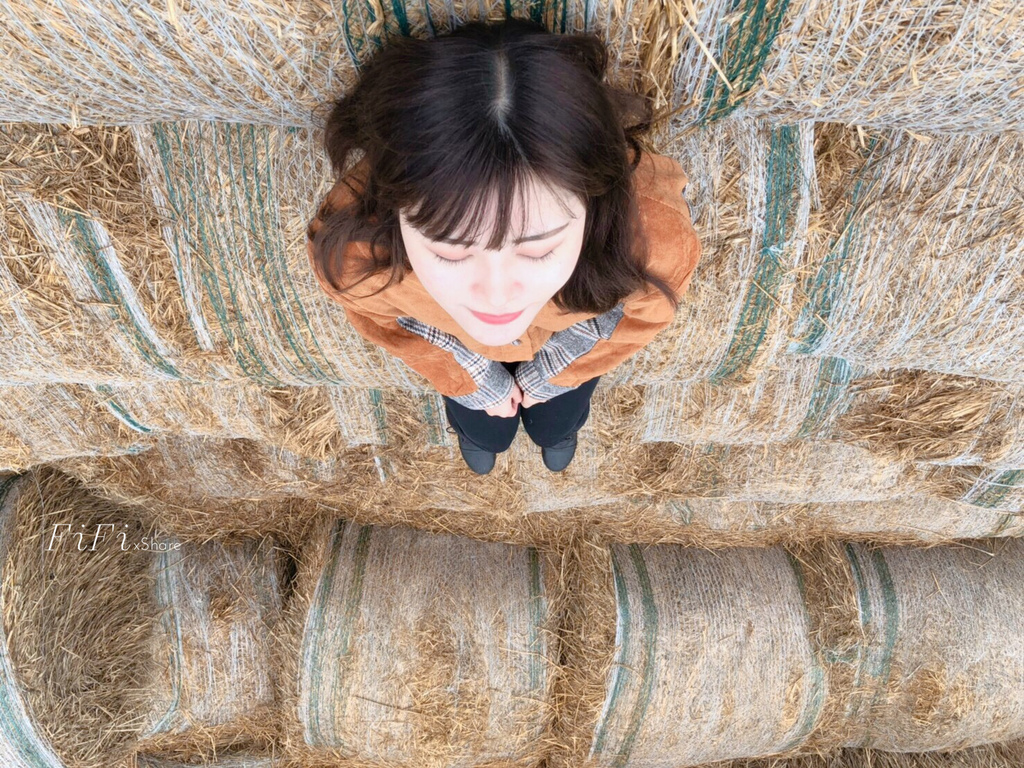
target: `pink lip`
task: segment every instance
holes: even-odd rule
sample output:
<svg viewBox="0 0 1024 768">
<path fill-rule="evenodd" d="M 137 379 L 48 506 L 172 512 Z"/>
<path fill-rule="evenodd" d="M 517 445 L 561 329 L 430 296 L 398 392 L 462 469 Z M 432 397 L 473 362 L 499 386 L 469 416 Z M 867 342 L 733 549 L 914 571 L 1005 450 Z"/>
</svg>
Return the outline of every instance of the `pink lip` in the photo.
<svg viewBox="0 0 1024 768">
<path fill-rule="evenodd" d="M 512 314 L 496 315 L 490 315 L 470 310 L 474 315 L 476 317 L 482 321 L 491 324 L 504 324 L 513 321 L 521 315 L 523 310 Z"/>
</svg>

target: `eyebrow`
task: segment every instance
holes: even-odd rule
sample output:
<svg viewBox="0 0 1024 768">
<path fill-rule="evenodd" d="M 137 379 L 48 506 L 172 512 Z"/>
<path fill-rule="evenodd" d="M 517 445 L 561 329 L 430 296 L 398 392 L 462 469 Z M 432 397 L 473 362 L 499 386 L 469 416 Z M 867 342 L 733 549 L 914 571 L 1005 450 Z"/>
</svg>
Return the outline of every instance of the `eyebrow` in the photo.
<svg viewBox="0 0 1024 768">
<path fill-rule="evenodd" d="M 515 240 L 514 244 L 518 245 L 524 242 L 541 240 L 556 234 L 566 228 L 570 222 L 567 222 L 561 226 L 548 232 L 528 236 Z M 472 243 L 468 241 L 455 238 L 436 238 L 435 241 L 456 245 L 471 245 Z"/>
</svg>

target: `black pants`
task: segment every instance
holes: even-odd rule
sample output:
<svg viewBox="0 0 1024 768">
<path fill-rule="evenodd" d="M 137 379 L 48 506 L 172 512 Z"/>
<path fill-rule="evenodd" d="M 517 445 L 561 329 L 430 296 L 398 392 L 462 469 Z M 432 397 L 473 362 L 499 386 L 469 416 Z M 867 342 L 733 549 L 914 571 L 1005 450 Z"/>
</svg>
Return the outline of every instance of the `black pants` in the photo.
<svg viewBox="0 0 1024 768">
<path fill-rule="evenodd" d="M 521 418 L 525 429 L 535 444 L 542 447 L 551 447 L 577 431 L 586 423 L 590 410 L 590 400 L 599 380 L 599 376 L 585 382 L 569 392 L 564 393 L 544 402 L 525 408 L 519 405 L 515 417 L 493 417 L 482 410 L 469 409 L 443 395 L 448 420 L 452 427 L 466 439 L 485 450 L 497 453 L 507 450 L 513 442 Z M 506 369 L 513 375 L 519 362 L 502 362 Z"/>
</svg>

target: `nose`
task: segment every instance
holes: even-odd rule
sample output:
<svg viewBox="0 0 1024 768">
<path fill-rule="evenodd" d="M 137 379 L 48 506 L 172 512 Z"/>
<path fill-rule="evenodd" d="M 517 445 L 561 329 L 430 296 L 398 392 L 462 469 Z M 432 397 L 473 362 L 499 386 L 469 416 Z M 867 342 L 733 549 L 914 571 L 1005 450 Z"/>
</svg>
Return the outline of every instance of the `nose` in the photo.
<svg viewBox="0 0 1024 768">
<path fill-rule="evenodd" d="M 521 307 L 516 306 L 520 292 L 520 285 L 516 282 L 511 261 L 499 255 L 492 254 L 489 258 L 481 259 L 481 273 L 477 275 L 475 290 L 479 304 L 478 310 L 495 314 L 514 311 Z"/>
</svg>

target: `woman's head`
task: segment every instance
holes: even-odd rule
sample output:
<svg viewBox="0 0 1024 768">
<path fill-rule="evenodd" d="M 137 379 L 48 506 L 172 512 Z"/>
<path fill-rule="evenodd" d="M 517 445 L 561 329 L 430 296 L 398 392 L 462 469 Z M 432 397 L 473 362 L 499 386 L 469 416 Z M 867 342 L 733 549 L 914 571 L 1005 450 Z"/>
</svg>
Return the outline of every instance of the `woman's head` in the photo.
<svg viewBox="0 0 1024 768">
<path fill-rule="evenodd" d="M 649 127 L 650 109 L 642 97 L 603 84 L 608 55 L 602 41 L 591 35 L 557 35 L 530 21 L 512 19 L 496 23 L 471 23 L 435 39 L 402 38 L 375 56 L 352 91 L 334 103 L 325 128 L 325 146 L 336 175 L 348 170 L 353 150 L 363 151 L 366 179 L 352 206 L 326 217 L 312 244 L 326 274 L 337 282 L 341 265 L 335 262 L 348 240 L 370 240 L 374 259 L 363 275 L 391 269 L 391 284 L 412 268 L 426 289 L 473 336 L 484 344 L 504 344 L 522 333 L 549 298 L 566 311 L 604 312 L 649 281 L 676 301 L 670 289 L 645 270 L 647 256 L 633 198 L 632 172 L 639 160 L 640 146 L 635 136 Z M 489 325 L 470 312 L 524 311 L 518 319 L 503 325 Z M 563 230 L 542 239 L 516 242 L 566 225 Z"/>
</svg>

